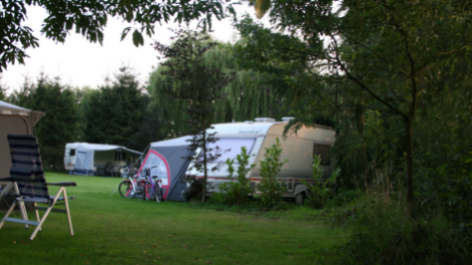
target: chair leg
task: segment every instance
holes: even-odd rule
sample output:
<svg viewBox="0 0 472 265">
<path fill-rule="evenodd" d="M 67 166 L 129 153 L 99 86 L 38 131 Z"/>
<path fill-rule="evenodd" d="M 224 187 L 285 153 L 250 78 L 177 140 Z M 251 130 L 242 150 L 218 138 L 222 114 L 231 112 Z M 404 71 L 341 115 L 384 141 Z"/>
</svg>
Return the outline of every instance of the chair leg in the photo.
<svg viewBox="0 0 472 265">
<path fill-rule="evenodd" d="M 37 203 L 34 203 L 34 207 L 36 216 L 37 222 L 40 222 L 40 217 L 39 212 L 36 207 L 37 207 Z M 39 227 L 39 231 L 41 231 L 41 227 Z"/>
<path fill-rule="evenodd" d="M 54 200 L 49 204 L 49 206 L 39 222 L 38 226 L 36 228 L 30 238 L 30 240 L 33 240 L 38 232 L 39 231 L 41 230 L 42 225 L 45 221 L 52 209 L 56 203 L 58 198 L 62 191 L 62 193 L 64 197 L 64 199 L 66 210 L 67 215 L 69 223 L 69 225 L 71 236 L 73 236 L 73 230 L 71 218 L 69 208 L 66 191 L 65 187 L 61 187 L 56 195 Z"/>
<path fill-rule="evenodd" d="M 33 233 L 30 238 L 31 242 L 35 237 L 36 235 L 41 229 L 42 225 L 51 211 L 55 202 L 55 200 L 53 204 L 52 202 L 44 214 L 39 223 L 35 229 Z"/>
<path fill-rule="evenodd" d="M 42 226 L 52 209 L 56 203 L 59 195 L 61 191 L 64 187 L 61 187 L 55 197 L 53 201 L 49 203 L 49 206 L 42 217 L 33 233 L 30 238 L 31 242 L 35 237 L 39 230 L 40 231 Z"/>
<path fill-rule="evenodd" d="M 2 198 L 12 187 L 13 189 L 13 183 L 11 182 L 9 182 L 3 189 L 0 194 L 0 198 Z"/>
<path fill-rule="evenodd" d="M 2 190 L 0 193 L 0 201 L 7 193 L 7 192 L 11 190 L 12 189 L 14 189 L 14 184 L 13 182 L 9 182 Z M 11 207 L 8 204 L 7 202 L 8 207 Z"/>
<path fill-rule="evenodd" d="M 19 207 L 23 220 L 28 220 L 27 212 L 25 206 L 24 201 L 19 201 Z M 20 194 L 19 190 L 18 185 L 15 181 L 14 183 L 14 189 L 17 195 L 19 195 Z M 28 224 L 24 224 L 25 229 L 28 229 Z"/>
<path fill-rule="evenodd" d="M 9 215 L 11 214 L 15 207 L 17 203 L 17 200 L 15 200 L 9 209 L 4 217 L 0 223 L 0 230 L 1 228 L 5 222 L 5 219 L 8 218 Z"/>
<path fill-rule="evenodd" d="M 68 202 L 68 198 L 67 196 L 65 187 L 62 187 L 63 191 L 64 201 L 67 214 L 68 221 L 70 230 L 71 237 L 72 236 L 74 235 L 72 223 L 70 213 Z"/>
</svg>

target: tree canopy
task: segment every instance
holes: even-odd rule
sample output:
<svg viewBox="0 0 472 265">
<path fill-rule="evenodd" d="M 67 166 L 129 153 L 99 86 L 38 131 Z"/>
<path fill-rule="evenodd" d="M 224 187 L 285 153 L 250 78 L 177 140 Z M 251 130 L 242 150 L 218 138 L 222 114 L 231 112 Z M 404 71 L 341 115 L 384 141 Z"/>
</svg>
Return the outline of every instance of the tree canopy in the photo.
<svg viewBox="0 0 472 265">
<path fill-rule="evenodd" d="M 61 167 L 63 163 L 64 147 L 66 143 L 76 141 L 79 127 L 79 114 L 75 94 L 69 87 L 61 83 L 60 79 L 57 78 L 52 80 L 42 73 L 35 84 L 26 80 L 22 89 L 18 91 L 9 97 L 9 101 L 17 105 L 30 109 L 44 111 L 46 114 L 35 127 L 35 133 L 38 138 L 44 165 L 55 169 Z"/>
<path fill-rule="evenodd" d="M 7 88 L 4 88 L 2 83 L 1 80 L 1 74 L 0 76 L 0 100 L 4 100 L 5 99 L 6 89 Z"/>
<path fill-rule="evenodd" d="M 82 132 L 80 137 L 81 141 L 96 143 L 104 143 L 122 145 L 141 150 L 145 148 L 149 142 L 159 140 L 154 137 L 149 138 L 144 136 L 146 133 L 141 131 L 142 127 L 152 126 L 155 121 L 150 121 L 146 119 L 148 102 L 136 78 L 127 67 L 122 67 L 112 80 L 106 85 L 97 90 L 88 90 L 80 100 L 80 106 L 82 113 Z M 157 135 L 158 129 L 152 136 Z"/>
<path fill-rule="evenodd" d="M 27 6 L 40 6 L 48 12 L 48 16 L 43 21 L 41 32 L 48 38 L 58 42 L 64 42 L 67 36 L 73 31 L 84 36 L 88 41 L 103 43 L 103 32 L 109 17 L 117 17 L 129 22 L 133 22 L 135 26 L 123 29 L 122 40 L 131 32 L 134 45 L 139 46 L 144 44 L 143 33 L 152 37 L 156 25 L 173 21 L 180 23 L 187 23 L 193 20 L 199 20 L 203 30 L 211 29 L 213 19 L 220 20 L 230 13 L 234 15 L 233 3 L 228 0 L 210 0 L 206 1 L 192 0 L 174 1 L 136 0 L 132 1 L 110 0 L 91 1 L 73 0 L 60 1 L 48 0 L 0 0 L 0 7 L 0 63 L 0 73 L 7 68 L 8 64 L 20 63 L 24 65 L 24 58 L 28 57 L 25 49 L 39 47 L 38 39 L 33 34 L 32 29 L 24 25 L 27 15 Z"/>
<path fill-rule="evenodd" d="M 286 114 L 281 106 L 282 100 L 274 91 L 284 85 L 284 81 L 274 73 L 265 73 L 261 72 L 256 69 L 243 69 L 234 55 L 238 52 L 235 46 L 220 43 L 208 50 L 201 56 L 202 64 L 211 69 L 220 69 L 225 73 L 235 72 L 235 78 L 221 90 L 226 95 L 224 99 L 214 103 L 214 109 L 213 122 L 224 122 L 252 120 L 256 117 L 270 116 L 279 119 Z M 165 133 L 167 136 L 179 136 L 184 134 L 188 130 L 187 125 L 184 121 L 188 119 L 187 113 L 181 111 L 186 104 L 184 100 L 169 97 L 165 90 L 168 83 L 168 77 L 162 73 L 168 70 L 167 65 L 159 65 L 155 72 L 151 75 L 148 89 L 154 100 L 153 103 L 162 115 L 163 119 L 171 121 Z"/>
<path fill-rule="evenodd" d="M 186 133 L 193 136 L 191 140 L 189 150 L 194 151 L 200 149 L 203 158 L 201 162 L 198 160 L 193 163 L 195 169 L 203 174 L 202 196 L 201 199 L 203 203 L 206 199 L 207 179 L 209 169 L 206 164 L 215 160 L 219 155 L 213 153 L 211 148 L 208 148 L 207 143 L 213 143 L 218 140 L 213 134 L 209 134 L 205 131 L 214 123 L 215 111 L 215 107 L 219 101 L 224 100 L 225 94 L 221 91 L 234 79 L 234 73 L 225 73 L 221 68 L 209 66 L 203 63 L 202 59 L 205 53 L 218 43 L 209 41 L 209 37 L 201 33 L 190 31 L 179 30 L 175 32 L 175 41 L 171 47 L 160 43 L 155 44 L 155 49 L 167 59 L 162 65 L 166 67 L 162 73 L 166 78 L 163 91 L 170 96 L 170 100 L 176 99 L 184 103 L 181 107 L 181 111 L 185 112 L 188 116 L 184 123 L 188 123 Z M 193 155 L 186 159 L 193 160 Z"/>
<path fill-rule="evenodd" d="M 468 57 L 472 42 L 470 35 L 472 15 L 469 2 L 459 1 L 439 1 L 435 0 L 421 1 L 341 1 L 336 7 L 333 1 L 287 1 L 271 1 L 270 19 L 272 23 L 281 30 L 295 36 L 299 36 L 310 49 L 298 50 L 298 54 L 305 54 L 311 62 L 311 68 L 316 67 L 330 74 L 329 79 L 333 78 L 337 72 L 341 78 L 349 80 L 357 88 L 358 106 L 361 114 L 366 97 L 375 100 L 403 119 L 404 135 L 402 139 L 406 156 L 407 190 L 409 210 L 412 210 L 414 189 L 413 185 L 414 165 L 413 158 L 413 148 L 414 122 L 418 107 L 430 88 L 435 86 L 433 78 L 442 73 L 440 69 L 446 64 L 453 69 L 459 58 Z M 279 49 L 288 48 L 281 43 Z"/>
</svg>

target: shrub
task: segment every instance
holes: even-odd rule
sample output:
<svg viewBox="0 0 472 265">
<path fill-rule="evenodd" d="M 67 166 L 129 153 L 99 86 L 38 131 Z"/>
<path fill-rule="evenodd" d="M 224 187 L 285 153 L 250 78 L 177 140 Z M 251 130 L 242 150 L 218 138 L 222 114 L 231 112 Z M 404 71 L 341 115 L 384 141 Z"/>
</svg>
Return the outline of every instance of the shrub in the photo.
<svg viewBox="0 0 472 265">
<path fill-rule="evenodd" d="M 224 204 L 231 205 L 243 205 L 247 202 L 248 196 L 252 191 L 250 187 L 250 183 L 247 177 L 248 173 L 255 165 L 249 165 L 249 155 L 245 146 L 241 147 L 241 154 L 238 154 L 236 158 L 238 165 L 237 174 L 235 178 L 234 174 L 235 172 L 233 164 L 234 164 L 234 159 L 227 159 L 226 163 L 228 166 L 228 171 L 229 175 L 228 178 L 232 179 L 236 178 L 236 182 L 231 182 L 225 183 L 220 186 L 220 196 Z"/>
<path fill-rule="evenodd" d="M 202 195 L 203 183 L 204 183 L 203 179 L 198 179 L 194 177 L 196 176 L 186 176 L 185 180 L 186 180 L 187 183 L 190 183 L 190 187 L 183 195 L 186 200 L 186 201 L 190 201 L 199 200 L 200 199 Z"/>
<path fill-rule="evenodd" d="M 284 183 L 279 183 L 277 178 L 282 167 L 288 160 L 281 162 L 280 157 L 282 150 L 279 138 L 276 138 L 276 143 L 269 148 L 265 148 L 266 152 L 264 155 L 264 160 L 261 161 L 261 170 L 260 175 L 262 179 L 260 183 L 258 188 L 261 192 L 260 199 L 261 197 L 261 207 L 268 209 L 273 208 L 282 201 L 282 195 L 285 191 L 285 187 Z"/>
<path fill-rule="evenodd" d="M 336 168 L 328 179 L 324 180 L 322 176 L 323 171 L 320 166 L 321 161 L 321 157 L 315 155 L 313 161 L 312 167 L 313 177 L 312 176 L 313 183 L 307 183 L 304 179 L 303 183 L 307 186 L 309 193 L 312 196 L 307 200 L 307 204 L 315 208 L 323 208 L 330 197 L 333 193 L 333 186 L 335 185 L 337 177 L 339 176 L 340 170 L 339 168 Z"/>
<path fill-rule="evenodd" d="M 342 259 L 338 262 L 344 264 L 469 264 L 472 259 L 472 251 L 471 229 L 465 224 L 461 226 L 440 214 L 431 217 L 419 216 L 411 218 L 406 215 L 404 199 L 395 192 L 387 174 L 381 171 L 377 171 L 376 176 L 370 184 L 365 186 L 365 195 L 343 206 L 323 213 L 333 225 L 342 225 L 348 228 L 352 233 L 348 242 L 335 248 L 336 254 Z"/>
<path fill-rule="evenodd" d="M 406 216 L 402 205 L 396 203 L 388 204 L 376 200 L 368 195 L 363 198 L 355 207 L 351 207 L 350 229 L 353 233 L 349 241 L 345 244 L 338 247 L 337 251 L 341 258 L 341 264 L 469 264 L 472 259 L 470 244 L 461 239 L 460 232 L 454 230 L 452 222 L 440 216 L 429 220 L 423 218 L 411 219 Z"/>
<path fill-rule="evenodd" d="M 336 194 L 333 197 L 327 204 L 329 204 L 333 206 L 338 207 L 346 205 L 349 203 L 358 199 L 363 195 L 362 191 L 358 189 L 354 190 L 338 190 Z"/>
</svg>

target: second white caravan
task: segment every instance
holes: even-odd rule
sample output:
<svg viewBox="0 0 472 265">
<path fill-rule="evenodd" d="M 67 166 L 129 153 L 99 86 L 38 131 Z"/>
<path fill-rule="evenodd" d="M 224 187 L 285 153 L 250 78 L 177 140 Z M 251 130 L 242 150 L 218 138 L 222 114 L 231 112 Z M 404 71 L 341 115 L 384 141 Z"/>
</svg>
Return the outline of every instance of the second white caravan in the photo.
<svg viewBox="0 0 472 265">
<path fill-rule="evenodd" d="M 141 154 L 141 152 L 129 149 L 123 146 L 103 144 L 95 144 L 80 142 L 74 143 L 67 143 L 65 147 L 64 160 L 64 168 L 75 175 L 95 175 L 99 176 L 112 175 L 119 175 L 119 168 L 125 166 L 132 164 Z"/>
<path fill-rule="evenodd" d="M 217 166 L 217 170 L 208 172 L 208 193 L 218 192 L 220 184 L 230 181 L 235 181 L 228 178 L 227 166 L 224 162 L 228 159 L 234 159 L 241 151 L 241 147 L 245 146 L 250 156 L 249 163 L 256 165 L 248 174 L 252 190 L 256 194 L 261 193 L 258 189 L 261 180 L 260 173 L 260 161 L 264 159 L 265 149 L 276 143 L 276 138 L 280 139 L 282 151 L 280 161 L 289 160 L 281 169 L 279 180 L 286 184 L 286 191 L 283 196 L 287 198 L 294 198 L 299 205 L 308 196 L 307 187 L 303 184 L 303 180 L 310 182 L 312 178 L 312 164 L 314 155 L 320 155 L 322 160 L 323 177 L 328 177 L 334 168 L 334 162 L 328 156 L 330 147 L 334 144 L 336 134 L 332 127 L 320 125 L 313 127 L 302 127 L 296 133 L 290 132 L 284 138 L 283 131 L 289 119 L 279 122 L 269 118 L 256 118 L 255 122 L 245 122 L 216 124 L 207 133 L 214 133 L 219 140 L 208 145 L 208 149 L 218 147 L 221 152 L 217 160 L 208 164 L 208 169 Z M 195 170 L 191 162 L 185 175 L 203 178 L 202 173 Z M 200 150 L 197 150 L 195 159 L 199 159 Z M 234 167 L 238 166 L 235 161 Z"/>
</svg>

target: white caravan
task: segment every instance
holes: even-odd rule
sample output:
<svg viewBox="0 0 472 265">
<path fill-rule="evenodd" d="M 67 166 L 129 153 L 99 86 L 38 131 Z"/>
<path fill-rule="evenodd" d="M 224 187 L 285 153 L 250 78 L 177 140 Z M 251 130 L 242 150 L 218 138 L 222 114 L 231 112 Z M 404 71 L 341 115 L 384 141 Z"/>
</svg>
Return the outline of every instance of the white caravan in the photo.
<svg viewBox="0 0 472 265">
<path fill-rule="evenodd" d="M 257 165 L 247 174 L 254 194 L 261 193 L 258 189 L 261 180 L 260 173 L 260 161 L 264 159 L 265 149 L 276 143 L 276 138 L 280 139 L 282 151 L 280 161 L 289 160 L 283 166 L 279 175 L 279 181 L 284 182 L 286 186 L 285 198 L 294 198 L 299 205 L 308 196 L 307 189 L 302 180 L 312 182 L 312 164 L 314 155 L 320 155 L 322 160 L 323 177 L 328 178 L 334 168 L 335 164 L 328 156 L 328 151 L 334 143 L 336 135 L 334 129 L 328 126 L 318 125 L 314 127 L 302 127 L 296 133 L 290 132 L 284 138 L 283 131 L 290 118 L 286 117 L 281 123 L 269 118 L 256 118 L 255 122 L 249 121 L 245 122 L 218 124 L 213 125 L 213 129 L 206 131 L 214 134 L 219 140 L 214 143 L 208 144 L 208 149 L 218 146 L 221 156 L 215 161 L 208 164 L 208 169 L 218 165 L 217 171 L 208 171 L 208 193 L 218 192 L 221 184 L 232 180 L 228 179 L 227 166 L 225 162 L 228 158 L 235 159 L 234 168 L 237 169 L 236 155 L 241 152 L 241 147 L 245 146 L 250 156 L 249 163 Z M 187 176 L 195 176 L 201 179 L 203 173 L 196 171 L 191 163 L 186 173 Z M 201 155 L 196 155 L 194 159 L 201 159 Z M 200 154 L 201 150 L 197 150 L 196 154 Z"/>
<path fill-rule="evenodd" d="M 93 144 L 80 142 L 82 143 L 67 143 L 65 147 L 64 160 L 64 168 L 75 175 L 96 175 L 100 176 L 109 175 L 113 176 L 115 175 L 119 175 L 119 168 L 125 166 L 132 164 L 142 153 L 122 146 L 102 144 Z"/>
</svg>

